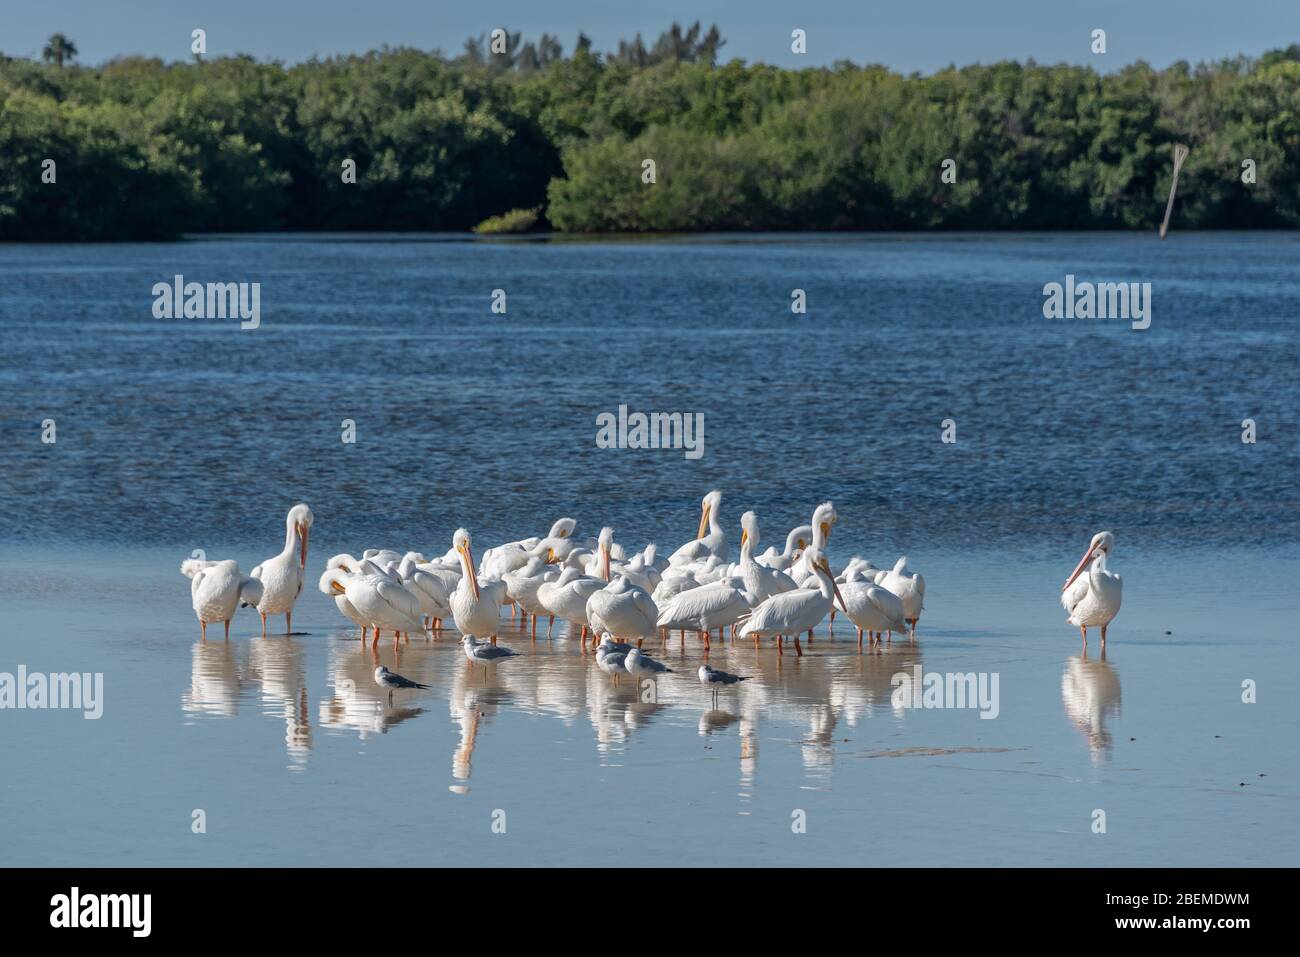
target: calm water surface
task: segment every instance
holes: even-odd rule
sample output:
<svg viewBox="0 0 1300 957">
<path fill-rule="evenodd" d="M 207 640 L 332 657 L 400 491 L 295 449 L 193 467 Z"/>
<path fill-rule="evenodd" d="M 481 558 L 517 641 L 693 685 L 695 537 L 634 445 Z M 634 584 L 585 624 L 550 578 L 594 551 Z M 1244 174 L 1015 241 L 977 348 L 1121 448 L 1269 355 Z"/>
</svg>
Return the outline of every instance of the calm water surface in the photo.
<svg viewBox="0 0 1300 957">
<path fill-rule="evenodd" d="M 1294 864 L 1300 851 L 1294 698 L 1299 570 L 1300 244 L 1293 235 L 1181 235 L 1160 244 L 1145 236 L 773 237 L 642 242 L 453 242 L 441 237 L 223 239 L 129 246 L 0 247 L 0 576 L 0 671 L 104 671 L 106 710 L 99 722 L 68 712 L 0 711 L 0 864 L 365 864 Z M 485 546 L 575 515 L 583 535 L 612 523 L 621 542 L 673 547 L 693 534 L 702 492 L 725 488 L 724 520 L 734 535 L 741 510 L 756 509 L 770 544 L 826 497 L 840 510 L 831 559 L 862 553 L 883 564 L 905 551 L 929 582 L 919 641 L 859 656 L 850 628 L 822 629 L 802 660 L 745 644 L 713 646 L 711 663 L 754 678 L 714 703 L 693 678 L 702 650 L 692 641 L 658 650 L 673 669 L 647 704 L 629 681 L 616 689 L 563 633 L 534 645 L 507 629 L 502 640 L 523 653 L 484 682 L 449 636 L 369 651 L 319 592 L 305 592 L 294 619 L 306 635 L 254 638 L 256 615 L 242 610 L 230 641 L 200 642 L 179 560 L 196 547 L 249 567 L 279 550 L 287 505 L 305 499 L 315 510 L 310 577 L 337 551 L 384 545 L 441 554 L 461 523 Z M 1106 658 L 1083 657 L 1055 597 L 1090 533 L 1114 530 L 1126 597 Z M 1082 279 L 1153 282 L 1153 326 L 1043 320 L 1041 287 L 1070 273 Z M 151 317 L 151 286 L 178 273 L 202 281 L 261 281 L 262 329 Z M 618 408 L 704 412 L 706 455 L 596 449 L 595 415 Z M 998 673 L 1000 715 L 894 707 L 891 676 L 919 665 L 925 671 Z M 370 680 L 376 660 L 433 687 L 389 700 Z M 790 289 L 807 290 L 810 315 L 789 314 Z M 940 420 L 957 420 L 957 445 L 939 442 Z M 508 291 L 507 316 L 489 313 L 494 288 Z M 1258 445 L 1239 442 L 1244 417 L 1258 422 Z M 44 418 L 57 420 L 58 443 L 38 442 Z M 356 445 L 339 442 L 342 419 L 357 422 Z M 207 812 L 207 834 L 191 833 L 192 810 Z M 1242 704 L 1245 680 L 1258 682 L 1258 703 Z M 1095 810 L 1107 813 L 1107 833 L 1092 833 Z"/>
</svg>

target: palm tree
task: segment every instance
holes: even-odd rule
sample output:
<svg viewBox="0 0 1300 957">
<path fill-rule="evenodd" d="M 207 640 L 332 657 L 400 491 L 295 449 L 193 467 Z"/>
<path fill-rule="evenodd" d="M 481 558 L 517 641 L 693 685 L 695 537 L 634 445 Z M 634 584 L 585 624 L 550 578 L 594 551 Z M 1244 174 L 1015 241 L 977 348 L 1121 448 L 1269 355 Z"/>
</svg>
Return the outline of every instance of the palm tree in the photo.
<svg viewBox="0 0 1300 957">
<path fill-rule="evenodd" d="M 74 43 L 61 33 L 51 35 L 43 51 L 43 58 L 47 63 L 52 62 L 61 68 L 66 60 L 71 62 L 77 55 L 77 49 Z"/>
</svg>

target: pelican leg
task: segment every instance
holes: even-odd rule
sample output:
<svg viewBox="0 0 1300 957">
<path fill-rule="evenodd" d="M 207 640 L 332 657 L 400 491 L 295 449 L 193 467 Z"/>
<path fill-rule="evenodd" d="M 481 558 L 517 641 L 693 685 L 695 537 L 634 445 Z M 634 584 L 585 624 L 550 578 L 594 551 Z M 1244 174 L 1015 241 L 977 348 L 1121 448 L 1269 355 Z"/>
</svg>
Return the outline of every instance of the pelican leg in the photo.
<svg viewBox="0 0 1300 957">
<path fill-rule="evenodd" d="M 555 618 L 555 615 L 550 615 L 549 620 L 547 634 L 548 638 L 552 638 L 552 631 Z"/>
<path fill-rule="evenodd" d="M 364 643 L 368 635 L 369 628 L 363 625 L 362 630 L 361 641 Z"/>
<path fill-rule="evenodd" d="M 261 613 L 262 628 L 261 637 L 265 638 L 267 635 L 267 616 L 265 613 Z"/>
<path fill-rule="evenodd" d="M 380 630 L 378 627 L 374 627 L 373 632 L 372 648 L 376 647 L 380 639 Z"/>
<path fill-rule="evenodd" d="M 531 639 L 535 641 L 537 636 L 537 614 L 531 614 L 531 633 L 530 635 Z"/>
<path fill-rule="evenodd" d="M 860 654 L 862 650 L 863 638 L 863 630 L 860 628 L 857 629 L 858 643 L 858 648 Z"/>
<path fill-rule="evenodd" d="M 1086 626 L 1081 626 L 1081 631 L 1083 643 L 1085 650 L 1087 646 L 1087 639 Z"/>
<path fill-rule="evenodd" d="M 778 634 L 777 639 L 778 656 L 783 656 L 783 636 Z"/>
<path fill-rule="evenodd" d="M 809 644 L 813 644 L 814 631 L 810 628 L 808 631 L 808 640 Z"/>
<path fill-rule="evenodd" d="M 206 641 L 206 622 L 200 619 L 201 634 L 201 640 Z"/>
<path fill-rule="evenodd" d="M 226 619 L 224 623 L 225 627 L 225 638 L 228 642 L 229 639 L 230 619 Z"/>
<path fill-rule="evenodd" d="M 292 634 L 291 619 L 291 611 L 286 613 L 286 635 Z"/>
<path fill-rule="evenodd" d="M 497 638 L 498 638 L 497 634 L 493 634 L 490 639 L 492 645 L 495 646 L 497 643 Z"/>
<path fill-rule="evenodd" d="M 796 636 L 794 640 L 797 656 L 802 657 L 803 654 L 800 643 L 800 639 Z M 811 638 L 810 641 L 811 644 Z"/>
</svg>

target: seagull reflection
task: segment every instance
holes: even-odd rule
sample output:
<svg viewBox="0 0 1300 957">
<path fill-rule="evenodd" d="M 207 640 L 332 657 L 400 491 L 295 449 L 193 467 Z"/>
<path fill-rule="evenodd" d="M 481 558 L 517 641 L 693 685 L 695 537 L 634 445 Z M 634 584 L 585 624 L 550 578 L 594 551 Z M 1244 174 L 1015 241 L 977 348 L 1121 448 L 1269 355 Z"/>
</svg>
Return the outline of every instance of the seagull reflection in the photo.
<svg viewBox="0 0 1300 957">
<path fill-rule="evenodd" d="M 376 661 L 384 663 L 378 654 L 357 654 L 356 644 L 331 643 L 329 671 L 332 696 L 320 701 L 318 719 L 322 727 L 356 732 L 362 740 L 373 734 L 384 734 L 391 728 L 424 712 L 424 708 L 389 703 L 386 693 L 374 681 L 373 674 Z"/>
<path fill-rule="evenodd" d="M 665 706 L 656 701 L 662 691 L 653 684 L 649 690 L 635 682 L 627 682 L 615 687 L 593 664 L 586 668 L 586 695 L 589 717 L 596 733 L 597 750 L 603 757 L 627 742 L 633 732 L 647 725 Z"/>
<path fill-rule="evenodd" d="M 699 721 L 698 730 L 699 736 L 708 736 L 733 724 L 740 720 L 740 716 L 724 710 L 713 709 L 702 712 Z"/>
<path fill-rule="evenodd" d="M 1105 723 L 1121 713 L 1121 688 L 1118 674 L 1111 664 L 1107 662 L 1104 651 L 1099 659 L 1090 660 L 1086 654 L 1068 657 L 1062 677 L 1062 697 L 1067 718 L 1085 735 L 1093 764 L 1099 764 L 1109 759 L 1113 741 Z"/>
</svg>

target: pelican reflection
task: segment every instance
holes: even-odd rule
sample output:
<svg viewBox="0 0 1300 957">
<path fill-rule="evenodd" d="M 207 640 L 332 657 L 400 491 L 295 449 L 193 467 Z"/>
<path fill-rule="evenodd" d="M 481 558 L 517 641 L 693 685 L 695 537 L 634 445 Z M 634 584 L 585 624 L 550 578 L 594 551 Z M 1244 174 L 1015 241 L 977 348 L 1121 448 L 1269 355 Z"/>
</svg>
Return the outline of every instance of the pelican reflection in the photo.
<svg viewBox="0 0 1300 957">
<path fill-rule="evenodd" d="M 1113 743 L 1107 722 L 1121 713 L 1121 688 L 1118 673 L 1106 659 L 1104 651 L 1099 659 L 1089 659 L 1086 653 L 1066 659 L 1062 680 L 1062 698 L 1067 717 L 1086 738 L 1093 763 L 1098 764 L 1109 759 Z"/>
</svg>

